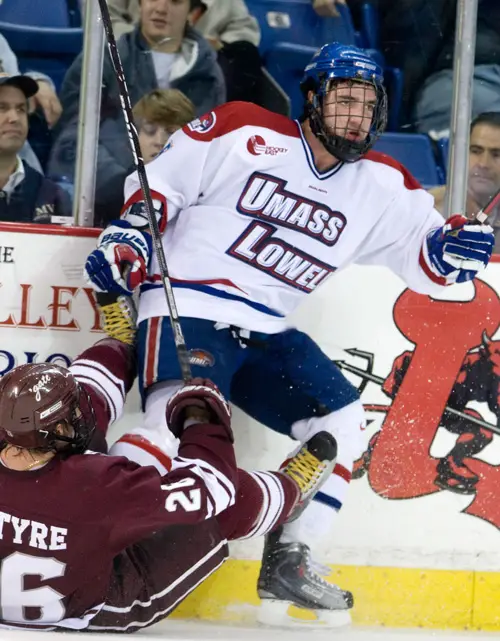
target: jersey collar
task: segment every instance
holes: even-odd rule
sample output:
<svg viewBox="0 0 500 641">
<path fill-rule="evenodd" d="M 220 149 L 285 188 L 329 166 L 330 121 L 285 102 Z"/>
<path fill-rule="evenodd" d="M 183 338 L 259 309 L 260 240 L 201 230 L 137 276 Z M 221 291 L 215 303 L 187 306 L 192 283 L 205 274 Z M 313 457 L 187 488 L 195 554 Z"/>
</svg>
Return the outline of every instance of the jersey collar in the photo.
<svg viewBox="0 0 500 641">
<path fill-rule="evenodd" d="M 331 177 L 335 174 L 340 170 L 344 163 L 341 160 L 336 166 L 331 169 L 326 170 L 322 172 L 318 171 L 315 165 L 314 161 L 314 157 L 311 149 L 306 139 L 303 131 L 299 121 L 295 120 L 299 130 L 302 143 L 306 156 L 309 166 L 313 174 L 320 180 L 325 180 Z"/>
</svg>

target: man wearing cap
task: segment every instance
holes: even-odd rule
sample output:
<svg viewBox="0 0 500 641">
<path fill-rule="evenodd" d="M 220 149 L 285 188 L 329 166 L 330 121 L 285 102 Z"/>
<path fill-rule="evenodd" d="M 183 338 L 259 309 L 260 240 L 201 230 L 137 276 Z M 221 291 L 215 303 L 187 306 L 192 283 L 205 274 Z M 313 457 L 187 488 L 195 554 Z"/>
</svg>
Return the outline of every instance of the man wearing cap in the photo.
<svg viewBox="0 0 500 641">
<path fill-rule="evenodd" d="M 50 77 L 43 73 L 38 71 L 30 70 L 25 73 L 38 82 L 39 89 L 37 93 L 30 101 L 30 114 L 35 110 L 40 110 L 43 115 L 47 127 L 51 129 L 55 126 L 62 112 L 62 107 L 57 96 L 55 87 Z M 5 73 L 12 76 L 21 74 L 17 57 L 4 36 L 0 32 L 0 73 Z M 28 142 L 27 142 L 21 151 L 20 155 L 22 159 L 27 161 L 32 167 L 43 173 L 42 166 L 39 158 Z M 40 153 L 41 150 L 39 146 L 36 153 Z M 42 126 L 43 129 L 43 120 L 41 120 Z"/>
<path fill-rule="evenodd" d="M 20 158 L 19 153 L 26 141 L 28 133 L 28 101 L 38 92 L 38 83 L 29 76 L 0 74 L 0 222 L 71 223 L 71 205 L 68 195 L 53 182 L 43 176 Z"/>
</svg>

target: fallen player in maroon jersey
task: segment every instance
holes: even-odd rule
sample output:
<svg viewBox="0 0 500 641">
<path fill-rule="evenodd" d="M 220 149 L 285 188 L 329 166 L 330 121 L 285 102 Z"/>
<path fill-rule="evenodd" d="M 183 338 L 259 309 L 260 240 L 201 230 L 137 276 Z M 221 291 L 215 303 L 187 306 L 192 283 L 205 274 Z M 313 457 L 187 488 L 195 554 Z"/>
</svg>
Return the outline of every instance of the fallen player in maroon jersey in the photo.
<svg viewBox="0 0 500 641">
<path fill-rule="evenodd" d="M 153 466 L 142 466 L 123 457 L 106 455 L 106 434 L 109 424 L 119 417 L 136 372 L 132 345 L 107 337 L 83 352 L 68 369 L 51 364 L 30 364 L 17 367 L 0 380 L 0 488 L 1 628 L 60 629 L 133 632 L 166 618 L 189 593 L 220 566 L 228 556 L 227 540 L 278 532 L 282 524 L 296 517 L 331 472 L 336 458 L 336 443 L 329 434 L 317 433 L 280 472 L 246 472 L 237 468 L 234 454 L 229 405 L 211 381 L 196 379 L 182 387 L 168 402 L 166 421 L 180 442 L 178 456 L 172 460 L 170 471 L 162 476 Z M 283 582 L 284 598 L 308 606 L 306 590 L 297 595 Z M 302 555 L 292 572 L 307 575 L 307 556 Z M 302 462 L 305 458 L 316 462 L 314 475 Z M 277 554 L 276 563 L 284 564 Z"/>
</svg>

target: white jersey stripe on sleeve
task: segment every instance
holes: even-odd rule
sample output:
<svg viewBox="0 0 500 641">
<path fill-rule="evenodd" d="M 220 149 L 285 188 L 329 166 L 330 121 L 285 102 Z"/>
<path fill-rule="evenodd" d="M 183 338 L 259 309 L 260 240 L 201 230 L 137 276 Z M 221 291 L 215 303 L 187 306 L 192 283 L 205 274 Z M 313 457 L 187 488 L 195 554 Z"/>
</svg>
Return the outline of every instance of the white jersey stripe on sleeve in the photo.
<svg viewBox="0 0 500 641">
<path fill-rule="evenodd" d="M 277 477 L 273 473 L 263 472 L 256 472 L 256 474 L 265 479 L 270 490 L 271 498 L 270 514 L 271 520 L 267 528 L 266 532 L 272 531 L 284 508 L 285 502 L 285 497 L 283 487 Z"/>
<path fill-rule="evenodd" d="M 190 460 L 188 459 L 181 460 L 176 458 L 172 460 L 172 467 L 171 472 L 177 469 L 186 469 L 202 480 L 208 492 L 210 500 L 212 504 L 211 509 L 207 506 L 207 518 L 218 514 L 230 506 L 234 504 L 236 489 L 233 483 L 224 475 L 206 462 L 194 459 Z"/>
<path fill-rule="evenodd" d="M 106 390 L 94 380 L 84 375 L 80 374 L 77 379 L 79 383 L 87 385 L 93 388 L 104 397 L 108 406 L 110 415 L 110 419 L 109 424 L 113 423 L 116 419 L 117 414 L 117 410 L 114 404 L 112 399 Z"/>
<path fill-rule="evenodd" d="M 268 513 L 271 500 L 270 493 L 268 488 L 255 473 L 250 473 L 250 475 L 260 488 L 262 495 L 262 507 L 257 521 L 255 525 L 251 531 L 245 536 L 240 538 L 243 539 L 251 538 L 262 531 L 265 525 L 265 521 Z"/>
<path fill-rule="evenodd" d="M 283 489 L 278 479 L 271 473 L 257 472 L 249 473 L 259 486 L 262 492 L 263 498 L 263 505 L 258 521 L 253 529 L 245 536 L 240 539 L 246 539 L 257 536 L 261 536 L 272 530 L 283 510 L 284 506 L 284 494 Z"/>
<path fill-rule="evenodd" d="M 189 459 L 182 457 L 176 457 L 175 461 L 179 461 L 179 468 L 182 462 L 188 464 L 192 463 L 203 469 L 207 473 L 213 474 L 217 480 L 226 490 L 230 498 L 230 505 L 234 504 L 236 495 L 236 490 L 234 484 L 218 469 L 206 461 L 199 459 Z"/>
<path fill-rule="evenodd" d="M 103 373 L 90 362 L 87 364 L 83 364 L 73 363 L 70 368 L 71 372 L 79 382 L 89 385 L 104 396 L 110 408 L 110 423 L 114 422 L 121 416 L 125 399 L 122 386 L 115 384 L 106 373 Z"/>
<path fill-rule="evenodd" d="M 125 398 L 125 385 L 123 380 L 115 376 L 109 369 L 99 362 L 87 359 L 77 358 L 70 367 L 70 371 L 74 365 L 80 365 L 89 366 L 98 370 L 110 379 L 111 382 L 114 383 L 119 390 L 123 398 Z"/>
</svg>

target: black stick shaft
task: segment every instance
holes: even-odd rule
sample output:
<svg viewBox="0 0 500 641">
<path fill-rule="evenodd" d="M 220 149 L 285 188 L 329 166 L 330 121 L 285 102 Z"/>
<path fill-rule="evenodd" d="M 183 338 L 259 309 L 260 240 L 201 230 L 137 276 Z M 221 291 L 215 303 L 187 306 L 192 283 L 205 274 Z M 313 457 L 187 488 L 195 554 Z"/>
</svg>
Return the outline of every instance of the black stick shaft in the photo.
<svg viewBox="0 0 500 641">
<path fill-rule="evenodd" d="M 154 249 L 159 266 L 164 290 L 169 310 L 171 324 L 179 363 L 183 380 L 187 382 L 191 377 L 191 371 L 188 353 L 178 313 L 163 246 L 157 218 L 154 208 L 144 163 L 140 148 L 137 130 L 134 122 L 130 98 L 121 61 L 116 42 L 106 0 L 98 0 L 110 55 L 119 88 L 120 100 L 132 151 L 145 203 L 145 207 Z"/>
</svg>

